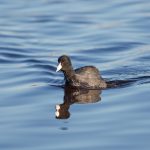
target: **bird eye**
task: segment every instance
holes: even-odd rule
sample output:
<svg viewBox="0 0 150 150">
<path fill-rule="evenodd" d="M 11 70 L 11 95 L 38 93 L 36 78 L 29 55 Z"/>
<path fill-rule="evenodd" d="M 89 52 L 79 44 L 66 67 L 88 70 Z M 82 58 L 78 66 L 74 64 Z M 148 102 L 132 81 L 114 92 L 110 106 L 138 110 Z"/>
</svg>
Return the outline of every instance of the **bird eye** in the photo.
<svg viewBox="0 0 150 150">
<path fill-rule="evenodd" d="M 64 62 L 66 60 L 62 59 L 61 62 Z"/>
</svg>

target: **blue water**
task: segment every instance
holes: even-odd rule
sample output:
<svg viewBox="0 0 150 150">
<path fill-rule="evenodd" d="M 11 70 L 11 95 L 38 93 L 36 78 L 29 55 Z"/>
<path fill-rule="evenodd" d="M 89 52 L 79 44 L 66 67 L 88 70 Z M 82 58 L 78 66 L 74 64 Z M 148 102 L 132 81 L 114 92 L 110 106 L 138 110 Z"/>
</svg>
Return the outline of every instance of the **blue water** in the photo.
<svg viewBox="0 0 150 150">
<path fill-rule="evenodd" d="M 0 149 L 5 150 L 84 150 L 97 150 L 101 149 L 106 150 L 127 150 L 142 150 L 149 150 L 150 146 L 150 63 L 150 0 L 136 0 L 132 1 L 128 0 L 117 1 L 99 0 L 38 0 L 34 1 L 20 0 L 0 0 Z M 69 55 L 75 68 L 87 65 L 94 65 L 99 69 L 103 77 L 109 80 L 130 80 L 134 79 L 134 82 L 122 87 L 115 88 L 104 90 L 97 94 L 97 99 L 90 101 L 75 101 L 69 104 L 68 112 L 70 115 L 64 119 L 58 119 L 55 115 L 55 106 L 64 103 L 64 89 L 60 87 L 64 82 L 63 73 L 55 73 L 58 57 L 63 54 Z"/>
</svg>

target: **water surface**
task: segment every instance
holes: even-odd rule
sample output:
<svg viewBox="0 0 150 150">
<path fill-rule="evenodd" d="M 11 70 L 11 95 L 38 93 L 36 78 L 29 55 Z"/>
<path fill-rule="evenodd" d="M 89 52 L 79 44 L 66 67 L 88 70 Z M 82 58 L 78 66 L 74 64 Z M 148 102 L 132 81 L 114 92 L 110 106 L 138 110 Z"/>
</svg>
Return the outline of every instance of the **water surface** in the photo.
<svg viewBox="0 0 150 150">
<path fill-rule="evenodd" d="M 38 0 L 34 1 L 16 0 L 11 1 L 7 0 L 0 0 L 0 84 L 0 148 L 8 150 L 18 150 L 22 149 L 35 150 L 79 150 L 83 149 L 90 150 L 95 150 L 102 149 L 109 150 L 124 149 L 149 150 L 150 144 L 150 121 L 149 117 L 150 111 L 150 91 L 150 36 L 149 32 L 150 22 L 150 2 L 147 0 L 137 0 L 133 1 L 125 0 L 120 1 L 76 0 Z M 93 65 L 100 69 L 102 76 L 109 80 L 133 80 L 135 81 L 128 85 L 96 92 L 92 96 L 96 99 L 83 99 L 86 101 L 71 101 L 67 106 L 70 115 L 64 119 L 57 119 L 55 116 L 55 106 L 64 103 L 64 89 L 60 87 L 64 82 L 64 78 L 62 73 L 56 73 L 57 58 L 63 54 L 69 55 L 75 68 L 87 65 Z M 79 100 L 81 95 L 77 92 L 76 100 Z M 89 94 L 87 92 L 81 94 Z"/>
</svg>

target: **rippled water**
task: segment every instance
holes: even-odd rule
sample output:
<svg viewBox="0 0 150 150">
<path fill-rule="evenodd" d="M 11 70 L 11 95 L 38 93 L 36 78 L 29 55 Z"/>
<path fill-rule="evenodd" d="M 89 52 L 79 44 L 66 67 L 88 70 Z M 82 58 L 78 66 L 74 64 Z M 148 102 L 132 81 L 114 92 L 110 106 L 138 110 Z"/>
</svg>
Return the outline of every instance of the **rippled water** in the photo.
<svg viewBox="0 0 150 150">
<path fill-rule="evenodd" d="M 87 149 L 106 149 L 108 150 L 125 149 L 149 150 L 150 144 L 150 70 L 150 34 L 149 30 L 150 24 L 150 0 L 136 0 L 132 1 L 128 0 L 117 1 L 79 0 L 38 0 L 34 1 L 16 0 L 11 1 L 7 0 L 0 0 L 0 100 L 0 149 L 18 150 L 23 149 L 34 150 L 55 150 L 62 149 L 66 150 Z M 66 91 L 58 85 L 63 85 L 63 73 L 55 73 L 57 62 L 57 58 L 63 54 L 70 55 L 75 68 L 87 65 L 93 65 L 100 69 L 102 76 L 109 80 L 133 80 L 135 81 L 126 86 L 95 92 L 92 97 L 93 99 L 82 98 L 88 95 L 90 91 L 81 93 L 75 92 L 77 95 L 70 103 L 65 102 L 64 93 L 66 96 Z M 65 108 L 68 115 L 65 119 L 59 119 L 55 117 L 55 105 L 65 104 Z M 67 95 L 67 99 L 70 99 L 71 95 Z"/>
</svg>

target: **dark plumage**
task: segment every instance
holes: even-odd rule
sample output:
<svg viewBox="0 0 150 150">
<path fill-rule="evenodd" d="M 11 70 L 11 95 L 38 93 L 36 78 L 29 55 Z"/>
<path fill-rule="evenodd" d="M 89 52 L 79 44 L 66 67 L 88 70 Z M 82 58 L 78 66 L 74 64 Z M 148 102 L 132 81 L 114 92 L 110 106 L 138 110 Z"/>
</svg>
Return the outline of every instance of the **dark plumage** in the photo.
<svg viewBox="0 0 150 150">
<path fill-rule="evenodd" d="M 69 57 L 65 55 L 59 57 L 58 62 L 59 63 L 56 71 L 57 71 L 61 70 L 64 74 L 66 82 L 66 84 L 69 84 L 70 86 L 82 88 L 95 89 L 99 89 L 106 88 L 107 86 L 106 82 L 104 81 L 100 75 L 99 71 L 96 67 L 92 66 L 85 66 L 74 70 L 72 66 L 72 65 L 71 61 Z"/>
</svg>

